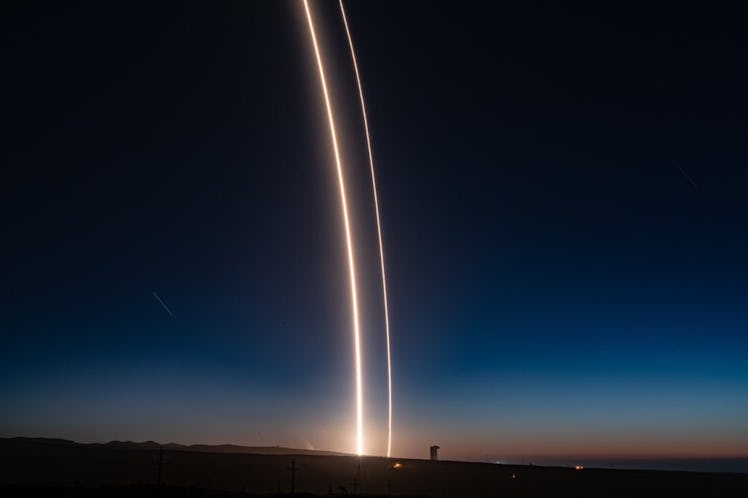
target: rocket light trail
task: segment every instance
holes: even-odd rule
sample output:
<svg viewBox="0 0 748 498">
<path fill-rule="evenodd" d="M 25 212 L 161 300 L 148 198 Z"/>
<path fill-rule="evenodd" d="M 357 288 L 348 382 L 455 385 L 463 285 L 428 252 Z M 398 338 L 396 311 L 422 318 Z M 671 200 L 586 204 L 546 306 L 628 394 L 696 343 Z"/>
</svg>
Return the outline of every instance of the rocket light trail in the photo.
<svg viewBox="0 0 748 498">
<path fill-rule="evenodd" d="M 356 443 L 356 450 L 359 455 L 364 454 L 363 431 L 363 399 L 361 345 L 356 277 L 353 246 L 349 218 L 346 192 L 343 171 L 333 113 L 328 91 L 325 74 L 318 44 L 313 20 L 307 0 L 302 0 L 303 2 L 315 55 L 324 98 L 337 172 L 343 217 L 350 279 L 355 358 L 356 407 L 357 413 L 356 424 L 357 428 Z"/>
<path fill-rule="evenodd" d="M 392 435 L 392 378 L 389 316 L 386 277 L 381 223 L 375 172 L 371 141 L 365 102 L 359 70 L 353 42 L 342 0 L 338 0 L 346 32 L 355 74 L 361 108 L 366 139 L 373 195 L 375 208 L 382 287 L 385 322 L 387 358 L 388 393 L 387 457 L 391 457 Z"/>
</svg>

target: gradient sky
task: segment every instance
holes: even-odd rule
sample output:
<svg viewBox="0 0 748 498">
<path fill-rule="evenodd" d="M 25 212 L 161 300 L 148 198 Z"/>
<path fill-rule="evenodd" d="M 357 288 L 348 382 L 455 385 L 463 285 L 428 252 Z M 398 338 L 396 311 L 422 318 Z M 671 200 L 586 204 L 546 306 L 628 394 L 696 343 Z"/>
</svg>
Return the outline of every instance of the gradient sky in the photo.
<svg viewBox="0 0 748 498">
<path fill-rule="evenodd" d="M 748 188 L 746 35 L 740 13 L 717 5 L 655 9 L 651 3 L 570 7 L 528 1 L 508 8 L 455 2 L 350 2 L 349 14 L 367 96 L 378 171 L 391 301 L 395 387 L 394 455 L 426 457 L 428 445 L 438 443 L 445 458 L 494 459 L 573 455 L 620 456 L 746 456 L 748 452 Z M 300 2 L 289 1 L 158 4 L 133 2 L 33 5 L 3 8 L 4 83 L 1 212 L 0 436 L 48 436 L 95 442 L 117 439 L 288 446 L 353 451 L 353 362 L 343 241 L 336 183 L 321 96 Z M 353 75 L 335 2 L 312 2 L 325 47 L 352 194 L 362 289 L 365 343 L 367 452 L 384 453 L 386 410 L 384 339 L 371 192 Z M 155 291 L 174 314 L 170 316 L 152 295 Z"/>
</svg>

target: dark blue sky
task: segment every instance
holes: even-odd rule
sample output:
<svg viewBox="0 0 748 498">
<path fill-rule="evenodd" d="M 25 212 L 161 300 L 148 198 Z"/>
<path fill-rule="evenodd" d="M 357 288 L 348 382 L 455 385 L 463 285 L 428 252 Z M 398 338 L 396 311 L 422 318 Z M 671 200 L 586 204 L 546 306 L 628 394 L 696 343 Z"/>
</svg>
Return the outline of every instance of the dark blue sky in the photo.
<svg viewBox="0 0 748 498">
<path fill-rule="evenodd" d="M 450 458 L 499 458 L 553 455 L 744 456 L 748 442 L 748 266 L 745 57 L 748 44 L 739 13 L 722 5 L 658 9 L 650 4 L 555 6 L 536 1 L 509 8 L 462 2 L 351 2 L 349 12 L 370 110 L 391 292 L 395 393 L 395 454 L 421 457 L 433 442 Z M 3 231 L 0 383 L 2 435 L 44 435 L 90 441 L 120 439 L 303 446 L 353 450 L 352 346 L 338 194 L 320 93 L 300 2 L 205 3 L 94 3 L 3 7 L 4 92 L 1 203 Z M 321 30 L 350 177 L 363 293 L 368 451 L 384 452 L 385 360 L 371 194 L 353 76 L 335 2 L 311 2 Z M 170 316 L 152 296 L 155 290 L 175 315 Z"/>
</svg>

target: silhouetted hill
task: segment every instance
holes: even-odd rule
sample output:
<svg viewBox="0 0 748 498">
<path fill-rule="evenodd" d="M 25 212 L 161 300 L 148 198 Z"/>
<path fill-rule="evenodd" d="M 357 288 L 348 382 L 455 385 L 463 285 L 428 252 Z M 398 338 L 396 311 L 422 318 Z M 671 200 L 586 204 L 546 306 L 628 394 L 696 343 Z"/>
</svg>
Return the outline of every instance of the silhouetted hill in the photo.
<svg viewBox="0 0 748 498">
<path fill-rule="evenodd" d="M 267 447 L 250 447 L 237 445 L 226 444 L 222 445 L 193 445 L 185 446 L 181 445 L 182 450 L 203 452 L 228 453 L 243 453 L 273 455 L 325 455 L 329 456 L 334 455 L 340 456 L 349 454 L 338 452 L 290 448 L 277 446 Z M 174 443 L 169 444 L 175 444 L 176 449 L 181 449 Z"/>
<path fill-rule="evenodd" d="M 152 441 L 139 442 L 125 441 L 112 441 L 105 443 L 80 443 L 70 440 L 50 438 L 14 437 L 12 438 L 0 438 L 0 442 L 4 441 L 10 441 L 20 444 L 24 443 L 45 445 L 70 446 L 83 446 L 115 448 L 131 450 L 157 450 L 161 448 L 171 451 L 188 451 L 210 453 L 277 455 L 332 455 L 341 456 L 349 454 L 340 452 L 300 449 L 276 446 L 266 447 L 253 447 L 229 444 L 213 445 L 196 444 L 192 445 L 185 445 L 173 442 L 162 444 Z"/>
</svg>

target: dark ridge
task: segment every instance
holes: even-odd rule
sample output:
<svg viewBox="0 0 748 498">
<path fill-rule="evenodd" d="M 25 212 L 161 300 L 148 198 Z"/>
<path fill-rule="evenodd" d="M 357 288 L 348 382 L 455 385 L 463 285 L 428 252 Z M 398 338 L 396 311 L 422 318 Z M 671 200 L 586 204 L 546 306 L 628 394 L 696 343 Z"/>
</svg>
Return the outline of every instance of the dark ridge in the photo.
<svg viewBox="0 0 748 498">
<path fill-rule="evenodd" d="M 0 441 L 13 441 L 19 443 L 27 443 L 53 445 L 77 445 L 82 446 L 115 448 L 131 450 L 155 450 L 160 448 L 171 451 L 189 451 L 209 453 L 288 455 L 332 455 L 343 456 L 347 453 L 320 450 L 310 450 L 277 446 L 263 447 L 246 446 L 230 444 L 208 445 L 202 444 L 188 445 L 172 442 L 161 444 L 151 440 L 142 442 L 124 441 L 115 440 L 105 443 L 79 443 L 71 440 L 52 438 L 24 437 L 14 437 L 10 438 L 0 438 Z"/>
</svg>

